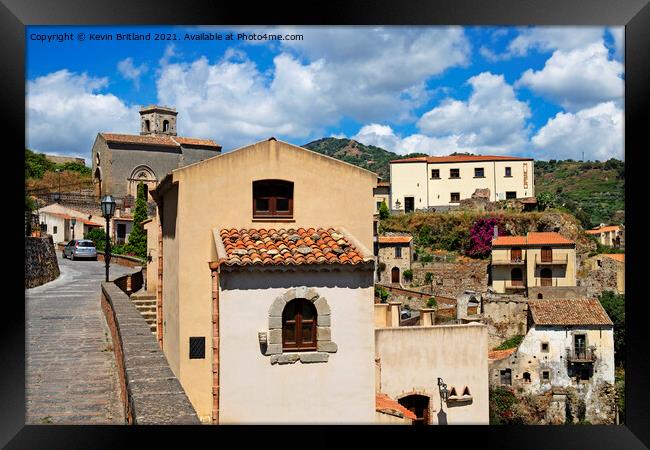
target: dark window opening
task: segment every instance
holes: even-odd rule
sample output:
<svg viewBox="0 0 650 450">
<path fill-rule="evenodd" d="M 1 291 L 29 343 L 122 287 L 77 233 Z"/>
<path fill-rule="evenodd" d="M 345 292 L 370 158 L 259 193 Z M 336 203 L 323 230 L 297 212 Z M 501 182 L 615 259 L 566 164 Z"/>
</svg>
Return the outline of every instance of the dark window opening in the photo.
<svg viewBox="0 0 650 450">
<path fill-rule="evenodd" d="M 145 120 L 145 131 L 149 132 L 150 130 L 150 122 L 149 120 Z"/>
<path fill-rule="evenodd" d="M 531 378 L 530 373 L 526 372 L 524 372 L 523 375 L 523 381 L 526 382 L 531 382 Z"/>
<path fill-rule="evenodd" d="M 505 167 L 505 177 L 510 177 L 512 176 L 511 171 L 511 167 Z"/>
<path fill-rule="evenodd" d="M 451 197 L 450 202 L 453 203 L 459 203 L 460 201 L 460 193 L 451 193 Z"/>
<path fill-rule="evenodd" d="M 296 299 L 289 302 L 285 307 L 283 313 L 283 350 L 317 350 L 317 313 L 313 304 L 305 299 Z"/>
<path fill-rule="evenodd" d="M 507 191 L 506 194 L 506 199 L 515 199 L 517 198 L 517 194 L 516 191 Z"/>
<path fill-rule="evenodd" d="M 475 168 L 474 171 L 474 177 L 477 178 L 484 178 L 484 168 Z"/>
<path fill-rule="evenodd" d="M 500 384 L 505 385 L 511 385 L 512 383 L 512 374 L 511 369 L 500 370 Z"/>
<path fill-rule="evenodd" d="M 459 169 L 450 169 L 450 178 L 460 178 L 459 171 Z"/>
<path fill-rule="evenodd" d="M 262 180 L 253 182 L 253 217 L 268 217 L 293 218 L 293 182 L 278 180 Z"/>
<path fill-rule="evenodd" d="M 169 122 L 168 120 L 164 120 L 163 123 L 163 132 L 168 132 L 169 130 Z"/>
<path fill-rule="evenodd" d="M 382 202 L 376 202 L 376 210 L 380 210 Z"/>
<path fill-rule="evenodd" d="M 126 224 L 120 223 L 118 224 L 117 225 L 117 237 L 120 239 L 122 239 L 126 237 Z"/>
<path fill-rule="evenodd" d="M 542 293 L 538 293 L 537 296 L 538 299 L 543 299 L 543 295 Z"/>
<path fill-rule="evenodd" d="M 400 247 L 395 247 L 395 257 L 397 258 L 401 258 L 402 256 L 402 248 Z"/>
<path fill-rule="evenodd" d="M 542 371 L 542 380 L 548 381 L 549 379 L 550 381 L 550 375 L 549 371 Z"/>
<path fill-rule="evenodd" d="M 189 359 L 205 359 L 205 337 L 189 337 Z"/>
<path fill-rule="evenodd" d="M 405 211 L 406 213 L 415 211 L 414 210 L 414 197 L 406 197 L 404 198 L 405 202 Z"/>
<path fill-rule="evenodd" d="M 467 395 L 467 396 L 471 395 L 468 387 L 466 386 L 463 391 L 463 396 Z"/>
<path fill-rule="evenodd" d="M 513 268 L 511 271 L 511 280 L 512 286 L 523 286 L 523 273 L 521 269 L 519 268 Z"/>
<path fill-rule="evenodd" d="M 415 394 L 400 398 L 397 402 L 415 414 L 416 418 L 413 422 L 413 425 L 427 425 L 430 423 L 429 416 L 429 397 Z"/>
<path fill-rule="evenodd" d="M 438 169 L 432 169 L 431 172 L 431 178 L 434 179 L 439 179 L 440 177 L 440 170 Z"/>
<path fill-rule="evenodd" d="M 548 352 L 549 350 L 549 344 L 547 343 L 542 343 L 541 346 L 541 350 L 545 352 Z"/>
<path fill-rule="evenodd" d="M 53 234 L 57 234 L 57 226 L 54 226 L 53 229 Z"/>
</svg>

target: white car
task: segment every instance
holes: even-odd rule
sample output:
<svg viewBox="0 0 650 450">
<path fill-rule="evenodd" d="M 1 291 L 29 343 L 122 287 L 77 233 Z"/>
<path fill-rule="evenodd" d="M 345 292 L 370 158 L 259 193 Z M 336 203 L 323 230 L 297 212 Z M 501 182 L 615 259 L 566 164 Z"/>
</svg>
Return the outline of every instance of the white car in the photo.
<svg viewBox="0 0 650 450">
<path fill-rule="evenodd" d="M 64 259 L 68 257 L 73 261 L 78 258 L 89 258 L 97 260 L 97 254 L 94 242 L 90 240 L 71 240 L 64 248 L 62 255 Z"/>
</svg>

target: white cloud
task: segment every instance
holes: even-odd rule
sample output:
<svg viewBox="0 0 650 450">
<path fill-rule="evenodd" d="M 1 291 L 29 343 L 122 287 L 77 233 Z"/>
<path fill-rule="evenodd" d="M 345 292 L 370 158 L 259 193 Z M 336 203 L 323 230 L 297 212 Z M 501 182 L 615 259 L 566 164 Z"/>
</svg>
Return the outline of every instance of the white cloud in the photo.
<svg viewBox="0 0 650 450">
<path fill-rule="evenodd" d="M 404 137 L 398 136 L 390 126 L 374 123 L 364 126 L 353 138 L 365 144 L 372 144 L 402 154 L 417 152 L 437 155 L 448 154 L 455 151 L 466 152 L 505 154 L 525 150 L 528 146 L 526 119 L 531 115 L 527 104 L 518 100 L 511 86 L 507 84 L 503 76 L 485 72 L 469 79 L 468 83 L 472 86 L 472 93 L 466 102 L 449 98 L 442 101 L 440 105 L 425 113 L 416 124 L 421 132 Z"/>
<path fill-rule="evenodd" d="M 537 27 L 521 29 L 518 36 L 509 43 L 508 48 L 508 52 L 516 56 L 526 56 L 530 50 L 549 51 L 560 50 L 569 51 L 585 47 L 595 43 L 602 42 L 604 30 L 602 27 L 571 27 L 564 26 L 560 27 Z"/>
<path fill-rule="evenodd" d="M 148 70 L 147 64 L 143 63 L 138 66 L 134 65 L 132 56 L 118 62 L 117 66 L 118 70 L 125 79 L 133 80 L 136 89 L 139 89 L 139 80 L 140 76 Z"/>
<path fill-rule="evenodd" d="M 89 76 L 85 73 L 77 74 L 64 69 L 37 78 L 27 83 L 26 92 L 26 132 L 27 146 L 32 149 L 47 152 L 54 152 L 65 155 L 87 155 L 82 157 L 89 158 L 91 148 L 98 132 L 105 131 L 137 133 L 139 124 L 138 109 L 127 105 L 113 94 L 100 92 L 108 86 L 108 79 Z"/>
<path fill-rule="evenodd" d="M 547 122 L 532 139 L 532 143 L 538 150 L 540 158 L 581 159 L 583 150 L 585 159 L 606 161 L 612 157 L 622 159 L 624 155 L 624 112 L 613 102 L 605 102 L 590 108 L 584 109 L 574 113 L 561 112 Z"/>
<path fill-rule="evenodd" d="M 212 63 L 204 56 L 192 62 L 171 62 L 165 57 L 157 84 L 159 102 L 177 106 L 179 113 L 179 132 L 188 135 L 212 137 L 228 148 L 273 135 L 301 139 L 321 133 L 328 127 L 337 123 L 345 116 L 362 122 L 407 120 L 414 108 L 425 103 L 431 94 L 426 87 L 426 81 L 449 67 L 467 63 L 469 45 L 461 28 L 323 28 L 315 27 L 306 29 L 273 29 L 274 33 L 305 33 L 305 41 L 283 41 L 280 52 L 273 60 L 272 68 L 264 72 L 240 50 L 226 53 L 221 60 Z"/>
<path fill-rule="evenodd" d="M 516 84 L 517 87 L 526 86 L 538 94 L 560 104 L 565 108 L 573 111 L 611 100 L 618 101 L 622 100 L 624 84 L 622 77 L 623 71 L 623 66 L 620 62 L 608 59 L 608 50 L 601 41 L 579 49 L 568 51 L 557 50 L 546 62 L 543 70 L 535 71 L 530 69 L 525 72 Z"/>
</svg>

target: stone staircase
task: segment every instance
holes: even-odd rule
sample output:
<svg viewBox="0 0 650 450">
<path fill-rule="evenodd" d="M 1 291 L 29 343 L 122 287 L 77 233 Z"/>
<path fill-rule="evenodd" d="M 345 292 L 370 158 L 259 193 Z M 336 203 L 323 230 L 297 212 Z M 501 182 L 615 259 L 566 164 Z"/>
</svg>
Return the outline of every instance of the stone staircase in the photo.
<svg viewBox="0 0 650 450">
<path fill-rule="evenodd" d="M 157 330 L 156 311 L 156 295 L 144 292 L 142 290 L 132 294 L 130 298 L 149 326 L 151 331 L 155 335 Z"/>
</svg>

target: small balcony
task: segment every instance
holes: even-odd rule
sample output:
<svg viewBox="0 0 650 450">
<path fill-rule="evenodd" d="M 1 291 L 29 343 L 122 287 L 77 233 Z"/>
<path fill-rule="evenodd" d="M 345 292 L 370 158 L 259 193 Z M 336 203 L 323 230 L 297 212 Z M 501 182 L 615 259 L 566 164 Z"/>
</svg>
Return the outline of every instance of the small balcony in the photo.
<svg viewBox="0 0 650 450">
<path fill-rule="evenodd" d="M 494 259 L 494 257 L 490 263 L 494 266 L 525 266 L 526 264 L 526 259 L 524 258 L 500 258 Z"/>
<path fill-rule="evenodd" d="M 567 355 L 567 361 L 570 363 L 594 363 L 596 360 L 596 353 L 595 348 L 591 347 L 587 348 L 581 347 L 570 347 L 566 349 Z"/>
<path fill-rule="evenodd" d="M 535 255 L 535 262 L 536 266 L 566 266 L 568 263 L 568 254 L 563 255 L 565 256 L 555 257 L 555 256 L 551 258 L 547 259 L 546 258 L 542 259 L 539 255 Z"/>
<path fill-rule="evenodd" d="M 526 290 L 526 287 L 523 281 L 506 281 L 505 286 L 506 293 L 507 292 L 522 292 Z"/>
</svg>

